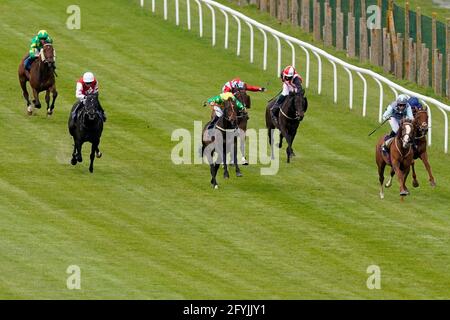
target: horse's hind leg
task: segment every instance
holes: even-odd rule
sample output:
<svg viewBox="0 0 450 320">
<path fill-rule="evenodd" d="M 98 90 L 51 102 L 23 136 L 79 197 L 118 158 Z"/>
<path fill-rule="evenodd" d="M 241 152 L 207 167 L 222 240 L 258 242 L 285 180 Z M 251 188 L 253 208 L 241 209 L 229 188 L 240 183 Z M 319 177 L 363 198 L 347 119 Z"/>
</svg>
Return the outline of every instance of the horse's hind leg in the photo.
<svg viewBox="0 0 450 320">
<path fill-rule="evenodd" d="M 81 163 L 82 161 L 82 152 L 81 154 L 82 146 L 82 142 L 77 140 L 75 143 L 76 153 L 76 157 L 77 161 Z"/>
<path fill-rule="evenodd" d="M 429 177 L 429 181 L 431 186 L 434 187 L 436 186 L 435 180 L 432 173 L 430 164 L 428 158 L 427 152 L 424 152 L 421 156 L 421 158 L 426 169 L 428 173 Z"/>
<path fill-rule="evenodd" d="M 20 85 L 23 92 L 23 96 L 27 103 L 27 108 L 28 108 L 31 106 L 31 103 L 29 99 L 29 95 L 26 84 L 27 81 L 25 80 L 20 79 Z M 29 109 L 28 109 L 29 113 L 30 113 Z"/>
<path fill-rule="evenodd" d="M 384 162 L 380 163 L 379 162 L 377 163 L 378 167 L 379 180 L 380 186 L 380 190 L 379 194 L 381 199 L 384 199 L 384 172 L 386 164 Z"/>
</svg>

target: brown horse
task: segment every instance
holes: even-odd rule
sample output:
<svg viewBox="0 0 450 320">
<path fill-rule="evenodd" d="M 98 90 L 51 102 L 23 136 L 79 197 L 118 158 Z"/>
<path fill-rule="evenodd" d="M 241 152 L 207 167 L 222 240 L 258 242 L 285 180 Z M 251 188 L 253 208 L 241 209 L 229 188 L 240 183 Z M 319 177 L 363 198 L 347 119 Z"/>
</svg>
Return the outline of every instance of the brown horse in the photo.
<svg viewBox="0 0 450 320">
<path fill-rule="evenodd" d="M 414 149 L 414 160 L 418 159 L 420 158 L 423 162 L 429 176 L 429 181 L 431 186 L 436 186 L 435 180 L 432 174 L 431 167 L 429 163 L 427 151 L 427 143 L 426 136 L 428 132 L 428 113 L 426 108 L 422 110 L 414 111 L 414 126 L 415 130 Z M 415 161 L 413 161 L 412 166 L 412 172 L 413 180 L 412 184 L 416 189 L 419 185 L 415 171 Z M 389 181 L 385 185 L 388 189 L 392 184 L 392 179 L 396 172 L 392 171 Z"/>
<path fill-rule="evenodd" d="M 39 92 L 46 91 L 45 99 L 47 106 L 47 115 L 52 115 L 57 95 L 55 80 L 55 51 L 52 44 L 45 44 L 43 48 L 40 52 L 38 58 L 33 61 L 28 77 L 24 64 L 24 60 L 28 57 L 28 55 L 24 57 L 19 65 L 18 72 L 20 84 L 23 92 L 23 96 L 27 103 L 27 111 L 29 115 L 32 115 L 33 109 L 30 102 L 26 84 L 29 80 L 32 89 L 34 98 L 33 103 L 35 108 L 40 109 L 41 105 L 39 99 Z M 53 98 L 50 106 L 50 92 L 52 92 L 52 96 Z"/>
<path fill-rule="evenodd" d="M 231 99 L 224 101 L 223 115 L 216 123 L 215 128 L 208 130 L 209 122 L 205 125 L 202 134 L 202 157 L 206 156 L 210 166 L 211 180 L 211 184 L 214 189 L 218 189 L 218 185 L 216 180 L 216 176 L 221 163 L 224 163 L 224 178 L 229 178 L 228 169 L 226 163 L 227 153 L 232 151 L 232 160 L 236 168 L 236 176 L 242 176 L 237 161 L 237 139 L 238 133 L 236 107 Z M 216 160 L 213 159 L 215 152 L 218 156 Z"/>
<path fill-rule="evenodd" d="M 240 149 L 242 157 L 243 165 L 249 165 L 245 157 L 246 151 L 246 135 L 247 125 L 249 118 L 247 111 L 238 111 L 237 118 L 237 122 L 239 129 L 240 145 Z M 246 109 L 251 109 L 251 100 L 249 95 L 247 95 L 246 90 L 236 90 L 234 93 L 235 97 L 242 103 L 243 103 Z"/>
<path fill-rule="evenodd" d="M 413 161 L 413 149 L 412 145 L 414 138 L 414 124 L 408 121 L 403 120 L 400 124 L 400 127 L 394 139 L 390 145 L 388 155 L 384 154 L 381 147 L 384 142 L 384 136 L 380 138 L 376 146 L 376 161 L 378 168 L 380 187 L 380 198 L 384 199 L 384 174 L 385 166 L 388 165 L 392 166 L 391 175 L 392 177 L 394 171 L 397 175 L 400 185 L 400 196 L 404 197 L 410 194 L 405 184 L 408 175 Z"/>
</svg>

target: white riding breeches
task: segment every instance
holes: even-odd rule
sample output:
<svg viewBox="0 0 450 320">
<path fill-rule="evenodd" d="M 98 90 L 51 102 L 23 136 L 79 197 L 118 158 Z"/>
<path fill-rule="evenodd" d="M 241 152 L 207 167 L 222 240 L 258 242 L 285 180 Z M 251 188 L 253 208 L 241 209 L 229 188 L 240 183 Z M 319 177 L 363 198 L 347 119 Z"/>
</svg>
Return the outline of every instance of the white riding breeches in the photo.
<svg viewBox="0 0 450 320">
<path fill-rule="evenodd" d="M 398 121 L 395 117 L 391 117 L 389 120 L 389 122 L 391 126 L 393 132 L 396 133 L 398 132 L 399 128 L 399 119 Z"/>
<path fill-rule="evenodd" d="M 221 117 L 223 115 L 223 111 L 219 106 L 215 105 L 214 108 L 215 113 L 217 117 Z"/>
</svg>

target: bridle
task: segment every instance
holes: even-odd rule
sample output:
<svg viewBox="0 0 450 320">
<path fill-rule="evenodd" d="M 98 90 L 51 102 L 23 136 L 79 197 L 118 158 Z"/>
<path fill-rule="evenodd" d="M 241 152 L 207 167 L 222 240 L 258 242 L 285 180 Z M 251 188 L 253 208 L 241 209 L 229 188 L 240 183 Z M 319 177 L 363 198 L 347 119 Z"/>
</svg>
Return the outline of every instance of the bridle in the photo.
<svg viewBox="0 0 450 320">
<path fill-rule="evenodd" d="M 43 48 L 40 52 L 39 54 L 42 62 L 50 67 L 52 67 L 54 64 L 56 60 L 56 54 L 55 50 L 52 45 L 53 44 L 46 43 Z M 45 56 L 45 48 L 47 47 L 51 47 L 53 50 L 53 57 L 52 55 L 53 61 L 49 61 Z"/>
<path fill-rule="evenodd" d="M 408 122 L 403 122 L 401 128 L 401 141 L 403 145 L 403 149 L 406 149 L 408 146 L 408 151 L 406 155 L 404 155 L 398 145 L 398 137 L 395 138 L 395 145 L 401 156 L 404 157 L 408 156 L 411 151 L 411 146 L 413 142 L 413 139 L 411 139 L 411 135 L 412 135 L 414 130 L 414 126 L 412 123 Z M 410 131 L 406 130 L 406 127 L 409 127 Z M 406 137 L 410 138 L 407 141 Z"/>
<path fill-rule="evenodd" d="M 227 108 L 224 104 L 224 116 L 223 114 L 224 119 L 231 123 L 232 123 L 235 121 L 231 118 L 233 114 L 235 114 L 237 119 L 237 116 L 234 105 L 233 101 L 228 100 L 224 103 L 227 103 L 228 101 L 228 106 Z M 216 126 L 215 127 L 221 131 L 226 132 L 235 132 L 238 128 L 238 127 L 231 129 L 227 129 L 223 128 L 216 124 Z M 231 115 L 228 109 L 229 107 L 231 110 Z"/>
<path fill-rule="evenodd" d="M 426 111 L 422 110 L 421 111 L 417 111 L 414 121 L 416 124 L 416 129 L 419 134 L 419 136 L 414 138 L 417 140 L 420 140 L 426 137 L 429 128 L 428 127 L 428 123 L 424 121 L 420 124 L 416 123 L 419 121 L 418 116 L 420 114 L 428 114 Z"/>
<path fill-rule="evenodd" d="M 301 118 L 302 118 L 298 112 L 295 107 L 296 99 L 297 99 L 297 95 L 300 95 L 300 93 L 296 93 L 293 97 L 293 98 L 288 108 L 288 111 L 286 111 L 286 114 L 283 110 L 283 105 L 280 109 L 280 113 L 285 117 L 290 120 L 301 120 Z M 292 105 L 294 105 L 295 112 L 296 114 L 296 118 L 288 116 L 287 114 L 291 108 Z"/>
</svg>

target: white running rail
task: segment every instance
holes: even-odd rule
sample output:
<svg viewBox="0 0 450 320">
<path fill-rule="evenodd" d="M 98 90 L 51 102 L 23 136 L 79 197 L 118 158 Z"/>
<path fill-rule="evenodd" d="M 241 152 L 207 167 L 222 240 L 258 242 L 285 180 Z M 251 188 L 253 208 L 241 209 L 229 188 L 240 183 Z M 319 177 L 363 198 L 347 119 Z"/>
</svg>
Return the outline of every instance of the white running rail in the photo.
<svg viewBox="0 0 450 320">
<path fill-rule="evenodd" d="M 368 84 L 364 75 L 370 77 L 378 84 L 380 97 L 379 104 L 379 122 L 382 122 L 382 115 L 384 108 L 384 95 L 383 84 L 387 86 L 397 97 L 399 92 L 412 96 L 418 97 L 424 105 L 428 106 L 432 105 L 442 113 L 444 118 L 444 151 L 448 154 L 448 116 L 447 112 L 450 112 L 450 106 L 447 105 L 433 98 L 422 95 L 405 88 L 370 70 L 358 67 L 350 64 L 310 44 L 280 32 L 256 21 L 239 12 L 217 2 L 210 0 L 194 0 L 198 7 L 199 29 L 200 37 L 203 37 L 203 25 L 202 3 L 208 8 L 211 13 L 212 25 L 211 24 L 212 45 L 216 46 L 216 16 L 214 8 L 218 9 L 225 17 L 225 48 L 228 48 L 229 30 L 229 22 L 228 15 L 231 15 L 236 22 L 238 27 L 237 42 L 237 50 L 236 54 L 240 56 L 242 30 L 241 19 L 248 26 L 250 34 L 250 62 L 253 63 L 254 53 L 254 27 L 262 33 L 264 39 L 263 54 L 263 70 L 267 70 L 267 51 L 268 33 L 274 38 L 277 44 L 277 72 L 276 77 L 281 69 L 281 58 L 282 52 L 281 39 L 285 41 L 289 46 L 291 50 L 292 60 L 292 65 L 295 65 L 295 44 L 306 53 L 306 87 L 308 88 L 310 84 L 310 56 L 309 51 L 311 51 L 318 61 L 318 94 L 320 95 L 322 91 L 322 58 L 327 60 L 333 66 L 334 80 L 334 102 L 337 103 L 338 95 L 337 75 L 338 71 L 337 65 L 341 66 L 346 72 L 349 78 L 349 108 L 353 108 L 354 95 L 353 84 L 353 71 L 363 82 L 364 86 L 363 109 L 362 115 L 366 116 Z M 189 31 L 191 28 L 191 0 L 186 0 L 187 13 L 187 24 Z M 432 137 L 432 126 L 431 111 L 429 107 L 429 121 L 428 144 L 431 145 Z M 164 15 L 164 19 L 168 20 L 168 0 L 163 0 Z M 179 0 L 176 0 L 175 11 L 176 23 L 179 24 Z M 152 12 L 155 12 L 155 0 L 152 0 Z M 141 7 L 144 7 L 144 0 L 140 0 Z"/>
</svg>

